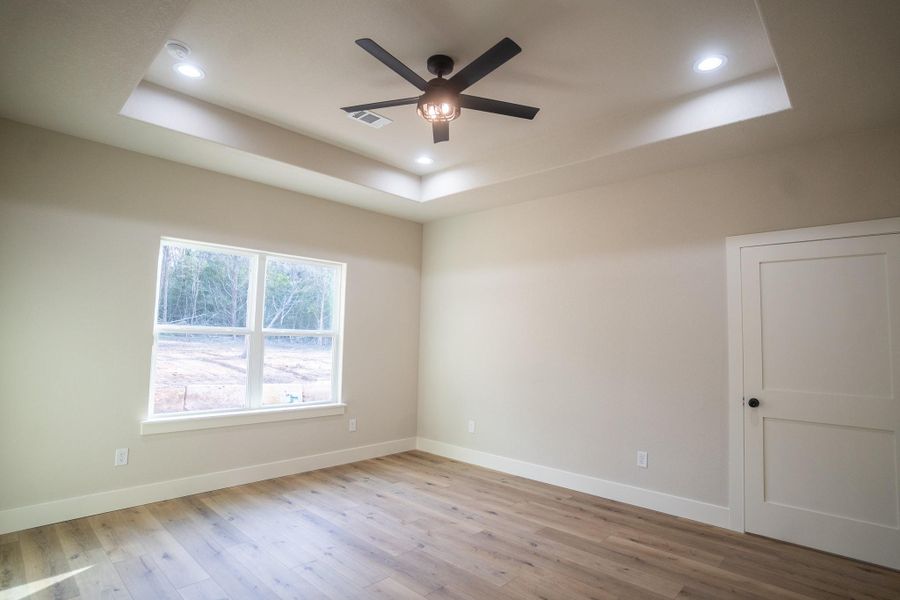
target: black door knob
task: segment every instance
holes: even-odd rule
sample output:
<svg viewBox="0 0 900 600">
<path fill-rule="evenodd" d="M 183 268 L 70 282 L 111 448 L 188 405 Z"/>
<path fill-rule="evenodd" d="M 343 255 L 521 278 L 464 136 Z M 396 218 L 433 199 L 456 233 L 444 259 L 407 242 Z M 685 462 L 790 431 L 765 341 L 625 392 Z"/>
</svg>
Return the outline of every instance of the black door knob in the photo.
<svg viewBox="0 0 900 600">
<path fill-rule="evenodd" d="M 760 405 L 760 401 L 756 398 L 752 398 L 748 400 L 748 404 L 751 408 L 755 408 L 759 406 Z"/>
</svg>

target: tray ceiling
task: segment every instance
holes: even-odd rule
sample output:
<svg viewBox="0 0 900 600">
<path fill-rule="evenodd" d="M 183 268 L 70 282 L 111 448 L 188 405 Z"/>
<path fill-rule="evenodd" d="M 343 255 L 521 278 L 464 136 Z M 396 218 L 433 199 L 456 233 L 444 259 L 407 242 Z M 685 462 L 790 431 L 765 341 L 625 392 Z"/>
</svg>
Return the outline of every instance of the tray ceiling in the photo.
<svg viewBox="0 0 900 600">
<path fill-rule="evenodd" d="M 12 0 L 0 4 L 0 116 L 112 145 L 410 219 L 422 221 L 560 193 L 900 119 L 900 3 L 890 0 L 794 0 L 566 1 L 528 0 L 462 1 L 388 0 L 346 1 L 284 0 L 217 2 L 210 0 L 160 0 L 146 4 L 111 0 Z M 395 122 L 382 129 L 371 129 L 347 118 L 338 106 L 415 95 L 415 90 L 352 43 L 359 37 L 372 37 L 423 76 L 428 55 L 445 52 L 461 67 L 506 35 L 525 50 L 472 88 L 473 94 L 542 107 L 533 123 L 469 110 L 453 123 L 450 143 L 432 145 L 428 126 L 410 106 L 380 110 Z M 199 82 L 179 78 L 162 46 L 172 38 L 188 43 L 208 76 Z M 728 55 L 726 68 L 702 75 L 690 69 L 694 60 L 711 52 Z M 436 159 L 429 167 L 413 162 L 422 153 Z"/>
</svg>

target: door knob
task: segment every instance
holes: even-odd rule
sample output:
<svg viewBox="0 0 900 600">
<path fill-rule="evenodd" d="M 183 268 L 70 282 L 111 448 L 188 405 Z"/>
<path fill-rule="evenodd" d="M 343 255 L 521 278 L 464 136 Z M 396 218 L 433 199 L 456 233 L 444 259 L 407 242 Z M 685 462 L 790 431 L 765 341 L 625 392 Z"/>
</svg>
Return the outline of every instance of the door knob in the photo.
<svg viewBox="0 0 900 600">
<path fill-rule="evenodd" d="M 751 408 L 755 408 L 759 406 L 760 405 L 760 401 L 756 398 L 752 398 L 748 400 L 748 404 Z"/>
</svg>

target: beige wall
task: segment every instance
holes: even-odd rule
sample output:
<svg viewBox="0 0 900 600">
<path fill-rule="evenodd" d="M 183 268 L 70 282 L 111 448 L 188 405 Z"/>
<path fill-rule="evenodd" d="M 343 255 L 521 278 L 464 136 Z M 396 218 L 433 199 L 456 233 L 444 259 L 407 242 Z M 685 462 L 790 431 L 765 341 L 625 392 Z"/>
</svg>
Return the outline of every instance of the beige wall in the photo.
<svg viewBox="0 0 900 600">
<path fill-rule="evenodd" d="M 415 435 L 421 241 L 421 225 L 5 121 L 0 121 L 0 509 L 408 437 Z M 146 412 L 157 257 L 160 236 L 164 235 L 348 262 L 343 386 L 349 408 L 346 416 L 150 436 L 139 436 L 139 421 Z M 130 464 L 122 469 L 111 466 L 116 447 L 130 447 Z M 347 433 L 347 415 L 359 419 L 359 432 Z"/>
<path fill-rule="evenodd" d="M 5 121 L 0 125 L 0 509 L 412 436 L 416 434 L 417 359 L 419 368 L 418 434 L 423 437 L 718 504 L 727 503 L 726 349 L 724 238 L 729 235 L 900 215 L 900 129 L 858 134 L 431 223 L 420 225 Z M 143 437 L 137 427 L 146 407 L 158 240 L 165 235 L 348 262 L 344 393 L 360 432 L 347 433 L 346 416 Z M 111 467 L 114 448 L 130 447 L 130 465 Z M 651 453 L 648 471 L 633 466 L 637 448 Z M 478 420 L 477 434 L 465 433 L 469 418 Z M 419 293 L 422 307 L 419 348 Z"/>
<path fill-rule="evenodd" d="M 886 129 L 693 168 L 426 224 L 424 238 L 418 435 L 426 438 L 721 505 L 727 504 L 727 348 L 724 238 L 729 235 L 900 216 L 900 129 Z M 649 451 L 649 470 L 635 467 L 636 450 Z M 477 434 L 466 433 L 467 419 L 477 420 Z"/>
</svg>

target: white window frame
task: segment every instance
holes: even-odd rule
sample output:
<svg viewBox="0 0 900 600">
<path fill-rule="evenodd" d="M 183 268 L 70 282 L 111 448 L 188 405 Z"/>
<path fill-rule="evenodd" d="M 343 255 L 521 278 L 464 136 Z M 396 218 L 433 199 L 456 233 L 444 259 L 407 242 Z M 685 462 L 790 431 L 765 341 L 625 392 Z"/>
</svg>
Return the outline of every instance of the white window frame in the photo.
<svg viewBox="0 0 900 600">
<path fill-rule="evenodd" d="M 157 270 L 156 293 L 153 309 L 153 343 L 151 358 L 147 416 L 141 423 L 141 434 L 151 434 L 249 424 L 283 420 L 338 415 L 344 413 L 346 407 L 341 397 L 344 311 L 346 280 L 346 263 L 167 237 L 160 239 Z M 154 414 L 154 380 L 157 341 L 161 333 L 188 333 L 234 335 L 247 336 L 247 375 L 246 406 L 242 408 Z M 249 258 L 248 290 L 246 323 L 245 327 L 228 327 L 158 324 L 158 315 L 162 268 L 162 250 L 165 245 L 242 256 Z M 275 336 L 308 337 L 328 337 L 332 339 L 332 384 L 330 401 L 297 405 L 261 406 L 262 399 L 265 338 Z M 331 329 L 321 330 L 308 330 L 264 328 L 264 321 L 266 273 L 270 258 L 317 266 L 326 266 L 337 269 Z"/>
</svg>

